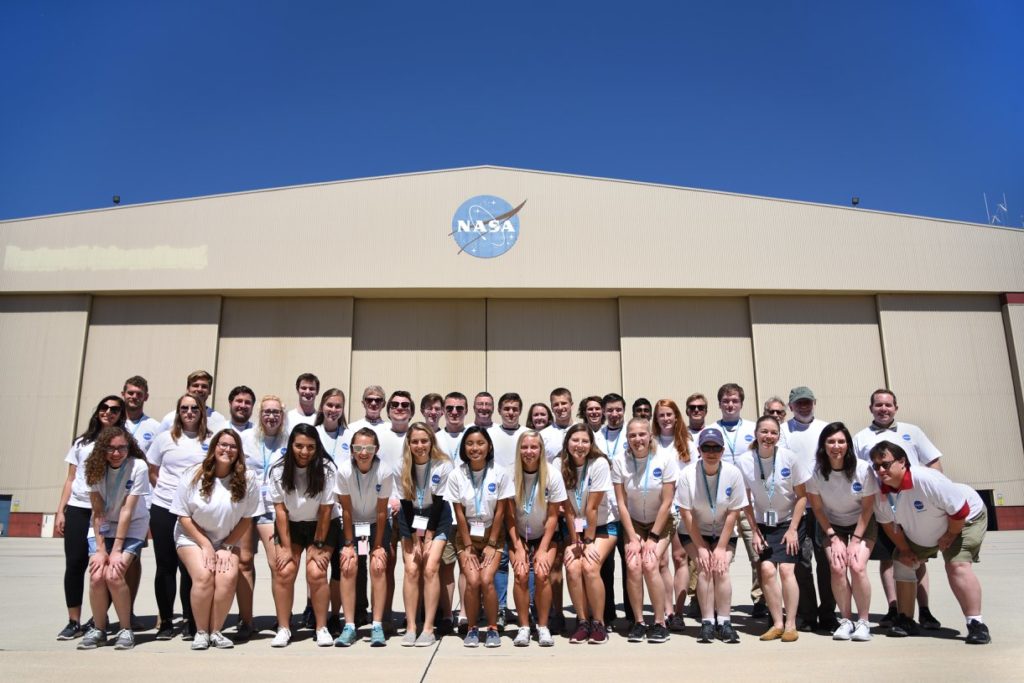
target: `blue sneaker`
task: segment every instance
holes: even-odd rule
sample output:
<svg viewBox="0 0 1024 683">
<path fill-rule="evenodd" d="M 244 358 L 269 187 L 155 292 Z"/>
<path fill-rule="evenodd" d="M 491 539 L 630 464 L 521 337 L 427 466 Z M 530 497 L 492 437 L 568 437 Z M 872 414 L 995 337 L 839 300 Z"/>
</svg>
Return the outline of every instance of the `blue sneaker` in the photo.
<svg viewBox="0 0 1024 683">
<path fill-rule="evenodd" d="M 371 632 L 371 636 L 370 643 L 371 647 L 382 647 L 386 645 L 386 641 L 383 626 L 381 625 L 373 625 Z"/>
<path fill-rule="evenodd" d="M 488 629 L 486 635 L 485 648 L 496 648 L 501 646 L 501 639 L 498 631 L 494 629 Z"/>
<path fill-rule="evenodd" d="M 349 647 L 357 640 L 357 633 L 353 624 L 347 624 L 346 625 L 339 636 L 334 642 L 336 647 Z"/>
<path fill-rule="evenodd" d="M 464 639 L 464 647 L 477 648 L 480 644 L 479 633 L 477 628 L 472 628 L 467 633 Z"/>
</svg>

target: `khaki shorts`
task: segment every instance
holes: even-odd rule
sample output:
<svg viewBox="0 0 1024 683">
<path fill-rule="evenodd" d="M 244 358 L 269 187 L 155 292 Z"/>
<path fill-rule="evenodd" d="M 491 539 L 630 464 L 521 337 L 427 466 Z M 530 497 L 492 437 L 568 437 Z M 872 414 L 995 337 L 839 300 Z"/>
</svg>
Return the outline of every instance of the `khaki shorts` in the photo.
<svg viewBox="0 0 1024 683">
<path fill-rule="evenodd" d="M 946 550 L 941 551 L 946 562 L 978 562 L 981 547 L 987 528 L 988 519 L 987 510 L 983 508 L 981 512 L 974 518 L 966 523 L 961 532 Z M 936 557 L 940 551 L 937 546 L 927 547 L 917 545 L 908 538 L 907 541 L 917 558 L 923 560 Z"/>
<path fill-rule="evenodd" d="M 674 517 L 670 515 L 667 520 L 665 527 L 658 536 L 658 540 L 665 539 L 670 539 L 675 535 L 679 521 Z M 634 520 L 632 522 L 634 530 L 642 540 L 647 540 L 651 533 L 654 523 L 647 524 Z"/>
<path fill-rule="evenodd" d="M 457 561 L 457 553 L 454 542 L 453 536 L 455 536 L 455 527 L 452 525 L 452 533 L 446 540 L 445 548 L 442 553 L 442 562 L 446 565 L 454 565 Z"/>
<path fill-rule="evenodd" d="M 488 526 L 484 531 L 483 537 L 472 537 L 471 542 L 473 550 L 477 553 L 482 553 L 491 537 L 492 526 Z M 454 534 L 455 540 L 455 548 L 458 553 L 467 547 L 462 542 L 461 536 L 456 530 Z M 505 539 L 505 530 L 502 528 L 496 543 L 499 555 L 504 545 Z"/>
</svg>

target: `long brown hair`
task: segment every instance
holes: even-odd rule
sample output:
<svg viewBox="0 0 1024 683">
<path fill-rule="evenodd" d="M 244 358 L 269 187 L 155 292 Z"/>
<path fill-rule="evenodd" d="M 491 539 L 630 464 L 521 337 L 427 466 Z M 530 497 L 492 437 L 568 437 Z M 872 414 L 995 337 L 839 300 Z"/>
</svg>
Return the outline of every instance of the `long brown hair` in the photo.
<svg viewBox="0 0 1024 683">
<path fill-rule="evenodd" d="M 188 393 L 180 396 L 176 403 L 173 425 L 170 431 L 172 440 L 177 444 L 184 431 L 180 410 L 182 401 L 187 398 L 194 400 L 199 408 L 199 421 L 197 427 L 197 440 L 201 442 L 205 441 L 210 435 L 207 425 L 207 416 L 204 402 Z"/>
<path fill-rule="evenodd" d="M 216 447 L 222 438 L 230 437 L 234 441 L 237 448 L 235 455 L 235 461 L 230 472 L 231 480 L 229 486 L 231 493 L 231 500 L 236 503 L 244 498 L 247 492 L 245 457 L 243 453 L 241 438 L 233 429 L 226 428 L 213 435 L 207 454 L 192 480 L 191 486 L 199 486 L 200 494 L 205 500 L 209 501 L 214 486 L 216 461 Z"/>
<path fill-rule="evenodd" d="M 673 434 L 673 445 L 678 455 L 678 459 L 689 464 L 690 458 L 689 445 L 691 438 L 678 405 L 671 399 L 659 399 L 655 405 L 652 423 L 652 432 L 655 437 L 661 437 L 661 429 L 657 419 L 657 409 L 664 407 L 669 408 L 674 414 L 676 421 Z"/>
<path fill-rule="evenodd" d="M 430 426 L 423 422 L 416 422 L 411 424 L 404 439 L 401 484 L 403 497 L 407 500 L 416 500 L 416 494 L 413 473 L 414 460 L 409 443 L 413 431 L 421 431 L 427 434 L 430 440 L 430 449 L 429 458 L 433 464 L 451 462 L 450 458 L 439 448 L 434 431 Z"/>
<path fill-rule="evenodd" d="M 577 474 L 576 467 L 568 450 L 569 439 L 577 432 L 586 431 L 590 439 L 591 446 L 586 460 L 594 460 L 600 458 L 609 459 L 596 445 L 594 434 L 590 427 L 584 423 L 577 423 L 567 429 L 563 441 L 563 445 L 560 455 L 562 460 L 561 467 L 564 482 L 567 490 L 574 488 L 577 484 Z"/>
<path fill-rule="evenodd" d="M 84 465 L 86 482 L 90 486 L 100 483 L 105 476 L 108 465 L 106 458 L 111 443 L 114 438 L 121 436 L 125 438 L 128 446 L 128 453 L 122 467 L 128 464 L 128 458 L 137 458 L 145 460 L 145 456 L 133 437 L 122 427 L 117 425 L 113 425 L 104 428 L 100 431 L 95 441 L 93 448 Z"/>
</svg>

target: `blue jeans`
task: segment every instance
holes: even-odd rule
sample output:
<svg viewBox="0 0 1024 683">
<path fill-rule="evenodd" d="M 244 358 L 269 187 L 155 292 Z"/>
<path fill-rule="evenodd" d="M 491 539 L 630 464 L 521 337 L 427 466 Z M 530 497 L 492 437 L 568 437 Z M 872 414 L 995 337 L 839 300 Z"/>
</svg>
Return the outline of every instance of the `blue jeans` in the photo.
<svg viewBox="0 0 1024 683">
<path fill-rule="evenodd" d="M 502 551 L 498 568 L 494 580 L 496 590 L 498 598 L 498 609 L 505 609 L 507 604 L 507 592 L 509 576 L 508 574 L 509 562 L 509 550 L 507 541 Z"/>
</svg>

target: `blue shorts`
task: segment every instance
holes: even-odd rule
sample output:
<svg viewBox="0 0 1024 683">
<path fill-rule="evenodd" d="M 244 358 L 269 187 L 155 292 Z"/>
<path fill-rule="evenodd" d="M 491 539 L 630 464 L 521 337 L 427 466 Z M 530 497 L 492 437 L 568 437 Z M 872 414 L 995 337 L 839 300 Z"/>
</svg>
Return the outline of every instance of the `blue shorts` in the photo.
<svg viewBox="0 0 1024 683">
<path fill-rule="evenodd" d="M 603 525 L 599 525 L 595 530 L 595 536 L 606 537 L 617 537 L 619 534 L 618 522 L 614 521 Z"/>
<path fill-rule="evenodd" d="M 122 552 L 138 557 L 141 553 L 141 549 L 146 546 L 146 540 L 142 539 L 126 538 L 122 545 Z M 88 555 L 94 555 L 97 551 L 96 539 L 93 535 L 87 538 L 88 546 Z M 111 553 L 115 542 L 115 538 L 105 538 L 105 545 L 108 554 Z"/>
</svg>

